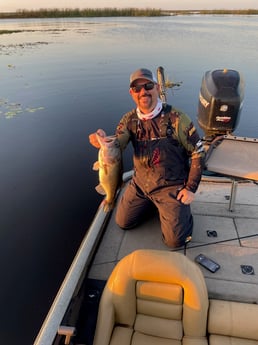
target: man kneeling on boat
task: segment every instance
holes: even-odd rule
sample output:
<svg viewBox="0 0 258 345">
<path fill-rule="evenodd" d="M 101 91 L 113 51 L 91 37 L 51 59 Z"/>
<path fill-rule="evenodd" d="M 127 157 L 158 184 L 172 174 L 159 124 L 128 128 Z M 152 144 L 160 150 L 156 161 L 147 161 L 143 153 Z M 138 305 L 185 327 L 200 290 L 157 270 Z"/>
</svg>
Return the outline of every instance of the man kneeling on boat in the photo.
<svg viewBox="0 0 258 345">
<path fill-rule="evenodd" d="M 124 115 L 117 126 L 116 133 L 122 151 L 131 140 L 134 150 L 134 176 L 126 188 L 118 205 L 116 215 L 116 222 L 123 229 L 127 230 L 133 228 L 142 221 L 154 205 L 158 210 L 161 226 L 163 241 L 169 247 L 181 247 L 191 238 L 193 227 L 193 219 L 190 206 L 201 179 L 205 153 L 201 140 L 190 118 L 185 114 L 169 105 L 163 105 L 159 95 L 159 86 L 155 77 L 151 71 L 143 67 L 131 74 L 129 92 L 137 107 Z M 90 141 L 94 145 L 94 137 Z"/>
</svg>

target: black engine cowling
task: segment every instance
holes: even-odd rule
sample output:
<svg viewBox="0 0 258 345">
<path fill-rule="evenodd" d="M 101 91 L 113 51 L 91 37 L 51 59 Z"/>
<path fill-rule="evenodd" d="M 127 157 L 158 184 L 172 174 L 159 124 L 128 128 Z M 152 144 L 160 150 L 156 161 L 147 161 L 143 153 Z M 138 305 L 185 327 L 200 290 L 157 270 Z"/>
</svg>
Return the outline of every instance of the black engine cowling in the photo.
<svg viewBox="0 0 258 345">
<path fill-rule="evenodd" d="M 229 134 L 235 130 L 239 122 L 239 119 L 243 103 L 244 93 L 244 88 L 243 81 L 238 71 L 230 69 L 216 69 L 218 70 L 207 71 L 203 77 L 199 96 L 198 115 L 198 121 L 199 125 L 203 130 L 206 137 Z"/>
</svg>

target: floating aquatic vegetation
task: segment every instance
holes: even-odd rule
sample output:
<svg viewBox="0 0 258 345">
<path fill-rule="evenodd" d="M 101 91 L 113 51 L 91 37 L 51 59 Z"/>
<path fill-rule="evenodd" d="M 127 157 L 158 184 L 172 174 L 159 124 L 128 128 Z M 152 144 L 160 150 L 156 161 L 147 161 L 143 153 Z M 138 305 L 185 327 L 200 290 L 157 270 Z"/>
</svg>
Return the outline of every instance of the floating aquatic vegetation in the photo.
<svg viewBox="0 0 258 345">
<path fill-rule="evenodd" d="M 0 99 L 0 118 L 4 116 L 7 120 L 8 119 L 16 117 L 21 114 L 28 113 L 34 113 L 40 110 L 44 110 L 44 107 L 40 106 L 41 107 L 28 107 L 24 108 L 20 103 L 9 102 L 8 99 Z"/>
<path fill-rule="evenodd" d="M 26 108 L 26 111 L 32 113 L 33 113 L 39 110 L 43 110 L 45 108 L 43 107 L 38 107 L 36 108 Z"/>
<path fill-rule="evenodd" d="M 24 112 L 22 111 L 9 111 L 4 114 L 6 119 L 9 119 L 14 117 L 18 115 L 18 114 Z"/>
<path fill-rule="evenodd" d="M 0 99 L 0 106 L 4 105 L 4 104 L 8 103 L 8 100 L 6 99 Z"/>
<path fill-rule="evenodd" d="M 6 106 L 6 110 L 4 114 L 5 118 L 7 118 L 8 119 L 18 115 L 19 114 L 23 112 L 21 105 L 22 104 L 16 103 L 7 103 Z"/>
<path fill-rule="evenodd" d="M 29 42 L 13 44 L 9 44 L 5 45 L 1 44 L 0 47 L 0 55 L 6 55 L 21 54 L 28 50 L 29 49 L 33 49 L 38 48 L 43 45 L 47 45 L 50 43 L 48 42 L 42 41 L 38 41 L 36 42 Z"/>
</svg>

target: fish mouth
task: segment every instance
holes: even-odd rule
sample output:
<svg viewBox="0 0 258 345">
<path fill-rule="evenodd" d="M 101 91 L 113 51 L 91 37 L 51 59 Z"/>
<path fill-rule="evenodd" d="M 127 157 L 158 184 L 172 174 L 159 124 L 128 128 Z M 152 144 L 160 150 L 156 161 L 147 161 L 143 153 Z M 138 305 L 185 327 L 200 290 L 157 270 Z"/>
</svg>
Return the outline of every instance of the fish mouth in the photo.
<svg viewBox="0 0 258 345">
<path fill-rule="evenodd" d="M 104 137 L 104 140 L 107 142 L 111 142 L 115 140 L 116 139 L 116 135 L 111 135 L 113 136 L 108 136 Z"/>
</svg>

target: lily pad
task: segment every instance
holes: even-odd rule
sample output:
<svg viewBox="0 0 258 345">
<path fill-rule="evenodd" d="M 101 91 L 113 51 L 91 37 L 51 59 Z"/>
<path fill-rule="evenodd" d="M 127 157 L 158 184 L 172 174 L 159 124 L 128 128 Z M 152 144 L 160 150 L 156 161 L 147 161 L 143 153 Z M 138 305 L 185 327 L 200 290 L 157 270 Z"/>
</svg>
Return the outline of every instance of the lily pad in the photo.
<svg viewBox="0 0 258 345">
<path fill-rule="evenodd" d="M 45 108 L 43 107 L 38 107 L 36 108 L 26 108 L 26 111 L 32 113 L 33 113 L 39 110 L 43 110 Z"/>
<path fill-rule="evenodd" d="M 10 119 L 15 117 L 20 114 L 25 113 L 32 113 L 36 112 L 40 110 L 44 110 L 44 107 L 40 106 L 41 107 L 31 107 L 23 108 L 21 104 L 20 103 L 10 102 L 6 99 L 0 99 L 0 108 L 2 108 L 2 110 L 0 110 L 0 115 L 2 114 L 6 119 Z"/>
</svg>

